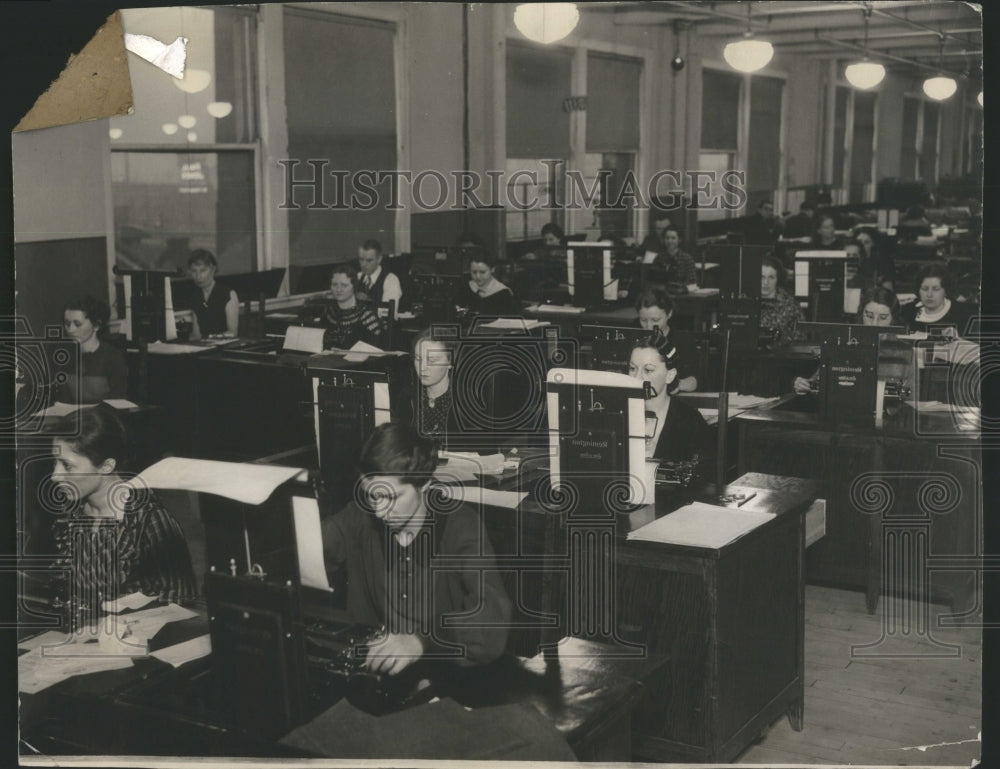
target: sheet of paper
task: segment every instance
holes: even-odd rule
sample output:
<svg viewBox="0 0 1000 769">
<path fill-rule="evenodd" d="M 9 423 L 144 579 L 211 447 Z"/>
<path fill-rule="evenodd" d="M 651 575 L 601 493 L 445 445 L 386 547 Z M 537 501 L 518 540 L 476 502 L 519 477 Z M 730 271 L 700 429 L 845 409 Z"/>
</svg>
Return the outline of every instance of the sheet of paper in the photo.
<svg viewBox="0 0 1000 769">
<path fill-rule="evenodd" d="M 411 312 L 400 312 L 396 314 L 396 318 L 401 320 L 404 319 L 408 320 L 417 317 Z"/>
<path fill-rule="evenodd" d="M 297 320 L 299 316 L 295 313 L 269 312 L 267 314 L 267 318 L 271 319 L 286 320 Z"/>
<path fill-rule="evenodd" d="M 528 496 L 527 492 L 502 491 L 490 489 L 485 489 L 475 486 L 443 486 L 443 492 L 447 498 L 464 501 L 477 504 L 514 509 Z"/>
<path fill-rule="evenodd" d="M 105 612 L 112 613 L 119 613 L 126 610 L 138 610 L 158 600 L 156 596 L 145 595 L 141 592 L 136 592 L 129 595 L 120 597 L 114 601 L 103 601 L 102 608 Z"/>
<path fill-rule="evenodd" d="M 84 656 L 80 655 L 59 657 L 43 656 L 40 647 L 18 657 L 18 691 L 27 694 L 34 694 L 60 682 L 78 675 L 127 668 L 133 665 L 132 658 L 127 656 L 116 656 L 100 655 Z"/>
<path fill-rule="evenodd" d="M 29 651 L 45 646 L 49 646 L 60 645 L 69 642 L 69 638 L 68 634 L 60 631 L 49 631 L 19 642 L 16 646 L 20 649 L 25 649 Z"/>
<path fill-rule="evenodd" d="M 368 359 L 368 354 L 382 354 L 385 352 L 378 347 L 359 341 L 351 347 L 349 351 L 344 357 L 346 361 L 353 362 L 361 362 Z"/>
<path fill-rule="evenodd" d="M 722 507 L 696 502 L 679 509 L 628 534 L 628 539 L 684 545 L 716 549 L 726 545 L 775 517 L 773 513 Z"/>
<path fill-rule="evenodd" d="M 534 311 L 540 313 L 565 314 L 581 314 L 585 312 L 585 308 L 566 305 L 541 304 L 534 308 Z"/>
<path fill-rule="evenodd" d="M 909 334 L 901 335 L 897 335 L 897 339 L 901 340 L 920 341 L 926 340 L 928 336 L 927 332 L 921 332 L 917 331 Z"/>
<path fill-rule="evenodd" d="M 166 343 L 157 341 L 149 344 L 147 349 L 150 354 L 163 355 L 174 355 L 191 354 L 201 352 L 209 348 L 204 346 L 184 344 Z"/>
<path fill-rule="evenodd" d="M 299 326 L 289 326 L 286 330 L 282 349 L 306 352 L 315 354 L 323 351 L 324 329 Z"/>
<path fill-rule="evenodd" d="M 330 587 L 324 561 L 320 515 L 317 500 L 313 498 L 294 496 L 292 500 L 293 514 L 301 584 L 329 591 Z"/>
<path fill-rule="evenodd" d="M 70 404 L 60 402 L 56 402 L 51 406 L 36 413 L 38 416 L 53 417 L 60 417 L 77 411 L 82 408 L 90 407 L 88 405 Z"/>
<path fill-rule="evenodd" d="M 214 494 L 248 504 L 258 505 L 267 500 L 277 487 L 302 472 L 302 468 L 257 464 L 237 463 L 175 457 L 167 457 L 143 471 L 129 483 L 141 488 L 143 484 L 152 488 L 186 490 Z"/>
<path fill-rule="evenodd" d="M 652 264 L 655 260 L 658 254 L 654 251 L 646 251 L 643 256 L 642 263 L 646 265 Z"/>
<path fill-rule="evenodd" d="M 137 643 L 146 643 L 161 630 L 167 624 L 197 616 L 197 613 L 173 603 L 162 605 L 119 617 L 118 622 L 124 622 L 129 634 L 126 640 Z"/>
<path fill-rule="evenodd" d="M 122 410 L 138 408 L 138 404 L 132 402 L 126 399 L 105 399 L 103 402 L 111 406 L 116 409 Z"/>
<path fill-rule="evenodd" d="M 699 296 L 706 296 L 717 295 L 721 292 L 719 288 L 703 288 L 699 287 L 688 291 L 690 295 Z"/>
<path fill-rule="evenodd" d="M 457 469 L 461 467 L 474 474 L 481 475 L 499 475 L 504 471 L 504 456 L 501 452 L 489 455 L 482 455 L 472 452 L 456 452 L 440 451 L 439 456 L 448 460 L 448 468 Z"/>
<path fill-rule="evenodd" d="M 467 466 L 460 463 L 454 463 L 450 462 L 440 465 L 436 468 L 433 477 L 441 483 L 465 483 L 477 480 L 478 476 Z"/>
<path fill-rule="evenodd" d="M 206 634 L 175 645 L 153 652 L 149 655 L 176 667 L 207 656 L 211 653 L 211 646 L 210 635 Z"/>
<path fill-rule="evenodd" d="M 476 328 L 484 329 L 505 330 L 516 330 L 525 331 L 548 325 L 548 322 L 535 319 L 509 318 L 498 318 L 488 323 L 477 324 Z M 540 306 L 539 311 L 542 311 Z"/>
</svg>

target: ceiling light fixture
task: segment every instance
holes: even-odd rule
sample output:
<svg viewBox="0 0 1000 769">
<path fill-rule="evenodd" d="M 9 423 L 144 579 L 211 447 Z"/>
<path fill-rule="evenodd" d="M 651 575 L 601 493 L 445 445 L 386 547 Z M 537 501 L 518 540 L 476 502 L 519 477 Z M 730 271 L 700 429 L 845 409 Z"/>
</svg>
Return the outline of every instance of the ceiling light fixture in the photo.
<svg viewBox="0 0 1000 769">
<path fill-rule="evenodd" d="M 877 86 L 884 79 L 886 72 L 885 67 L 881 64 L 869 61 L 868 52 L 868 41 L 869 21 L 872 10 L 870 6 L 866 6 L 864 10 L 864 57 L 862 61 L 848 65 L 845 70 L 845 77 L 851 85 L 860 90 L 868 90 Z"/>
<path fill-rule="evenodd" d="M 575 3 L 524 3 L 517 6 L 514 13 L 514 24 L 525 37 L 536 42 L 548 44 L 561 40 L 570 34 L 576 27 L 579 20 L 579 12 Z"/>
<path fill-rule="evenodd" d="M 932 77 L 925 80 L 923 84 L 923 91 L 928 97 L 937 101 L 942 101 L 951 97 L 957 91 L 957 84 L 956 79 L 939 74 L 938 76 Z M 939 38 L 939 69 L 943 59 L 944 35 L 940 33 Z"/>
<path fill-rule="evenodd" d="M 772 59 L 774 51 L 772 43 L 760 40 L 753 39 L 751 23 L 752 5 L 748 1 L 747 6 L 747 29 L 742 39 L 726 45 L 723 52 L 723 57 L 732 68 L 742 72 L 751 73 L 759 70 L 766 66 Z"/>
</svg>

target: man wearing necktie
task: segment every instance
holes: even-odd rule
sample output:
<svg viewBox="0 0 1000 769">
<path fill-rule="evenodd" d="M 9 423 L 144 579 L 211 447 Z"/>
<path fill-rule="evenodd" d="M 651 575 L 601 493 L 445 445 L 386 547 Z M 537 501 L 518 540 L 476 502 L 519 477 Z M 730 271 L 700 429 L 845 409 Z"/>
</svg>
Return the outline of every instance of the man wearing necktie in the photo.
<svg viewBox="0 0 1000 769">
<path fill-rule="evenodd" d="M 402 292 L 400 282 L 397 276 L 381 267 L 382 255 L 382 247 L 378 240 L 368 239 L 360 246 L 358 259 L 360 268 L 358 276 L 366 299 L 376 306 L 382 303 L 394 301 L 398 310 Z"/>
</svg>

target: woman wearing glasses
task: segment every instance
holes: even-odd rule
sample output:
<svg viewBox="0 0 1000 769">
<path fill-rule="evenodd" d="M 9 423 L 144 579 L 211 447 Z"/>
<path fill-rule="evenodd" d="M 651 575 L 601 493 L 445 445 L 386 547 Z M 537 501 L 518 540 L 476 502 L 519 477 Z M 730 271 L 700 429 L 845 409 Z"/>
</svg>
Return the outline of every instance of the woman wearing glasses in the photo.
<svg viewBox="0 0 1000 769">
<path fill-rule="evenodd" d="M 500 580 L 490 540 L 482 525 L 480 511 L 472 504 L 448 500 L 431 485 L 437 462 L 437 444 L 420 436 L 412 427 L 395 421 L 378 426 L 362 447 L 359 464 L 360 476 L 353 502 L 323 521 L 322 538 L 326 563 L 347 566 L 348 584 L 347 609 L 350 621 L 386 629 L 380 640 L 370 642 L 364 666 L 375 673 L 396 675 L 424 656 L 452 659 L 465 665 L 486 664 L 498 658 L 505 648 L 512 606 Z M 475 612 L 475 622 L 455 621 L 456 616 Z M 474 559 L 476 565 L 460 568 L 462 556 Z"/>
</svg>

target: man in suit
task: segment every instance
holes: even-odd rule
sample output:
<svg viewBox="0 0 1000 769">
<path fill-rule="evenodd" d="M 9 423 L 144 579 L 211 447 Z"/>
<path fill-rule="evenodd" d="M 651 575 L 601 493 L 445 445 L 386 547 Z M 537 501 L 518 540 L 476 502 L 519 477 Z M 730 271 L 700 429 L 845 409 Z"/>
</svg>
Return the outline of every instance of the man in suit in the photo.
<svg viewBox="0 0 1000 769">
<path fill-rule="evenodd" d="M 769 200 L 764 200 L 759 204 L 758 211 L 747 220 L 745 231 L 745 243 L 753 245 L 764 245 L 771 246 L 776 242 L 781 232 L 781 220 L 775 216 L 773 203 Z"/>
<path fill-rule="evenodd" d="M 383 269 L 381 265 L 383 256 L 381 244 L 376 240 L 370 239 L 364 242 L 359 249 L 359 262 L 360 270 L 358 277 L 361 295 L 376 306 L 381 303 L 394 301 L 398 310 L 402 294 L 402 288 L 398 277 L 393 273 Z"/>
</svg>

